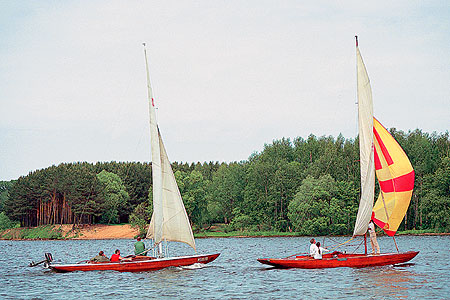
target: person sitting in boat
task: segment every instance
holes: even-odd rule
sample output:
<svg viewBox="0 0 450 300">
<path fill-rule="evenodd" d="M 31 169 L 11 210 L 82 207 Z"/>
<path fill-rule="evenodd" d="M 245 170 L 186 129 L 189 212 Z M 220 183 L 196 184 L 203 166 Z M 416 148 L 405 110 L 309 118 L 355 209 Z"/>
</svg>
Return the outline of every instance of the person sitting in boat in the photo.
<svg viewBox="0 0 450 300">
<path fill-rule="evenodd" d="M 315 239 L 314 238 L 310 240 L 311 245 L 310 246 L 310 255 L 311 257 L 315 257 L 315 255 L 318 249 L 316 243 Z"/>
<path fill-rule="evenodd" d="M 116 249 L 114 254 L 111 256 L 110 261 L 113 262 L 118 262 L 124 259 L 123 258 L 123 257 L 120 256 L 120 250 L 118 249 Z"/>
<path fill-rule="evenodd" d="M 141 237 L 139 236 L 137 237 L 137 241 L 134 245 L 134 251 L 135 255 L 145 256 L 147 255 L 147 251 L 145 251 L 145 246 L 144 242 L 141 241 Z"/>
<path fill-rule="evenodd" d="M 372 254 L 380 254 L 380 249 L 377 240 L 376 235 L 375 226 L 372 220 L 369 223 L 368 228 L 370 239 L 371 246 L 372 250 Z"/>
<path fill-rule="evenodd" d="M 108 262 L 110 261 L 106 256 L 103 251 L 100 251 L 99 254 L 90 260 L 92 262 Z"/>
<path fill-rule="evenodd" d="M 328 249 L 321 247 L 320 241 L 316 243 L 317 251 L 315 252 L 314 259 L 322 259 L 323 250 L 324 251 L 329 251 Z"/>
</svg>

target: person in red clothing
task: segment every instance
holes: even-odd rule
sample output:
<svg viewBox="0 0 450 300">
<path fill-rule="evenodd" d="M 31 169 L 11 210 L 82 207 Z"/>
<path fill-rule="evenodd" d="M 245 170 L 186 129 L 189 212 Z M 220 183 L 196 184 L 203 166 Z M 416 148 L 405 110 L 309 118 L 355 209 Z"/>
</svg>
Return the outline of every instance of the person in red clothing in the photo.
<svg viewBox="0 0 450 300">
<path fill-rule="evenodd" d="M 123 259 L 120 255 L 120 250 L 118 249 L 116 249 L 114 254 L 111 256 L 110 261 L 113 262 L 118 262 L 122 260 Z"/>
</svg>

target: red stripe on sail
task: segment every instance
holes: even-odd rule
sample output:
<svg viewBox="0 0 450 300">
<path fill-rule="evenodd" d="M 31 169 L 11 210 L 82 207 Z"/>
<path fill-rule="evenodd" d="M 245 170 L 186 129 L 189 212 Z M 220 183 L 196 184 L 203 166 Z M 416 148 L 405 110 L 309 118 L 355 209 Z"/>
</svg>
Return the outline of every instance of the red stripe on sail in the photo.
<svg viewBox="0 0 450 300">
<path fill-rule="evenodd" d="M 373 210 L 372 213 L 371 220 L 377 225 L 381 228 L 382 228 L 387 224 L 383 222 L 382 221 L 375 218 L 375 213 Z"/>
<path fill-rule="evenodd" d="M 373 131 L 376 139 L 381 149 L 383 155 L 388 165 L 392 165 L 394 163 L 386 147 L 381 139 L 381 138 L 375 128 L 376 127 L 373 127 Z"/>
<path fill-rule="evenodd" d="M 382 169 L 381 161 L 380 160 L 376 149 L 374 146 L 374 157 L 375 165 L 375 169 L 378 170 Z"/>
<path fill-rule="evenodd" d="M 387 229 L 384 228 L 387 224 L 379 220 L 374 217 L 374 212 L 372 212 L 372 219 L 375 224 L 381 228 L 382 228 L 385 233 L 389 236 L 394 236 L 396 231 L 394 231 Z"/>
<path fill-rule="evenodd" d="M 154 98 L 151 99 L 152 103 L 153 108 L 155 106 L 154 103 Z"/>
<path fill-rule="evenodd" d="M 414 180 L 415 176 L 414 169 L 413 171 L 409 173 L 389 180 L 383 181 L 379 181 L 380 186 L 381 190 L 385 193 L 396 192 L 403 192 L 412 190 L 414 186 Z"/>
<path fill-rule="evenodd" d="M 386 234 L 391 237 L 393 237 L 395 235 L 396 231 L 386 230 L 388 229 L 383 229 Z"/>
</svg>

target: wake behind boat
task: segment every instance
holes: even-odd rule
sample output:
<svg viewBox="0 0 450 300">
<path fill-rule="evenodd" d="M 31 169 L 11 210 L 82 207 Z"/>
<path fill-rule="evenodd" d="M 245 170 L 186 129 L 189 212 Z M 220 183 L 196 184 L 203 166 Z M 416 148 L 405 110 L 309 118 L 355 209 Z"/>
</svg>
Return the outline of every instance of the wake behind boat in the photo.
<svg viewBox="0 0 450 300">
<path fill-rule="evenodd" d="M 152 162 L 153 213 L 146 237 L 153 240 L 153 247 L 145 251 L 153 250 L 154 257 L 140 256 L 131 256 L 118 262 L 94 262 L 86 261 L 76 264 L 54 264 L 51 254 L 46 253 L 46 259 L 38 264 L 43 263 L 51 269 L 60 272 L 106 270 L 113 270 L 123 272 L 135 272 L 156 270 L 171 267 L 182 267 L 199 263 L 206 264 L 216 259 L 220 254 L 212 254 L 169 257 L 167 242 L 170 241 L 186 243 L 196 251 L 195 241 L 192 230 L 170 162 L 167 155 L 157 123 L 155 105 L 150 80 L 146 49 L 144 43 L 144 51 L 146 67 L 149 108 Z M 33 263 L 29 266 L 38 265 Z M 163 252 L 163 241 L 165 245 Z"/>
<path fill-rule="evenodd" d="M 408 209 L 414 186 L 414 171 L 408 158 L 398 143 L 373 115 L 372 93 L 369 79 L 358 45 L 358 40 L 356 36 L 358 116 L 360 153 L 361 187 L 361 197 L 352 239 L 363 236 L 365 247 L 365 254 L 346 254 L 338 252 L 323 255 L 322 259 L 317 259 L 304 255 L 300 256 L 294 255 L 290 257 L 279 259 L 268 258 L 258 259 L 259 262 L 277 267 L 290 268 L 324 268 L 347 267 L 364 267 L 390 265 L 404 263 L 414 258 L 419 251 L 399 252 L 394 236 Z M 398 253 L 389 253 L 373 255 L 367 255 L 366 234 L 370 220 L 382 228 L 388 236 L 392 236 Z M 380 192 L 377 202 L 373 205 L 375 193 L 375 173 L 379 183 Z"/>
</svg>

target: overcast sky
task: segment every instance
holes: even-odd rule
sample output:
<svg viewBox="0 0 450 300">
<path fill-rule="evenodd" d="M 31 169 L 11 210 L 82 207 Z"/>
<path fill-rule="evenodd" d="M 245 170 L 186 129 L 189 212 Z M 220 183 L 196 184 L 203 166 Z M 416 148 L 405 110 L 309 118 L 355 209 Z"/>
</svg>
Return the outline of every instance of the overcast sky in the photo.
<svg viewBox="0 0 450 300">
<path fill-rule="evenodd" d="M 359 35 L 360 48 L 372 83 L 375 116 L 388 128 L 394 127 L 405 132 L 419 128 L 426 132 L 444 132 L 450 129 L 450 1 L 368 1 L 312 1 L 284 0 L 224 1 L 8 1 L 0 0 L 0 180 L 15 179 L 32 171 L 65 162 L 88 161 L 150 161 L 148 113 L 143 42 L 147 42 L 151 77 L 160 129 L 171 161 L 238 161 L 247 159 L 252 152 L 262 150 L 265 143 L 271 143 L 274 139 L 343 134 L 345 138 L 355 138 L 357 134 L 355 34 Z"/>
</svg>

